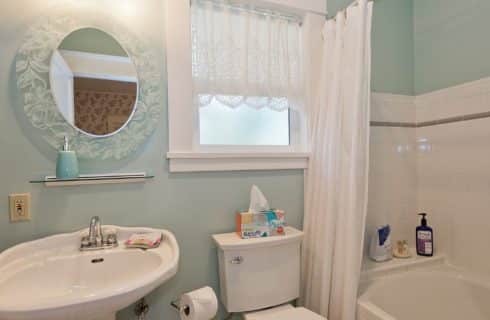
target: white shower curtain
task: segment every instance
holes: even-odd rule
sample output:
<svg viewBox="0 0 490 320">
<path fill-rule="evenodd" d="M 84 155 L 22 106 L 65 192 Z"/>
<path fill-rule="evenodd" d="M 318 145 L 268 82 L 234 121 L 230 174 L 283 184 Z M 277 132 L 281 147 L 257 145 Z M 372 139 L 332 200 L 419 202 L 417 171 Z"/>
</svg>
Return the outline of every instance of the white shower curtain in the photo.
<svg viewBox="0 0 490 320">
<path fill-rule="evenodd" d="M 306 173 L 303 263 L 303 302 L 305 306 L 325 316 L 330 320 L 354 320 L 356 316 L 357 295 L 360 275 L 367 204 L 369 149 L 370 81 L 371 46 L 370 41 L 371 31 L 372 3 L 365 0 L 359 0 L 357 4 L 351 6 L 326 23 L 323 30 L 324 40 L 321 75 L 316 101 L 311 111 L 311 130 L 312 152 L 309 167 Z"/>
</svg>

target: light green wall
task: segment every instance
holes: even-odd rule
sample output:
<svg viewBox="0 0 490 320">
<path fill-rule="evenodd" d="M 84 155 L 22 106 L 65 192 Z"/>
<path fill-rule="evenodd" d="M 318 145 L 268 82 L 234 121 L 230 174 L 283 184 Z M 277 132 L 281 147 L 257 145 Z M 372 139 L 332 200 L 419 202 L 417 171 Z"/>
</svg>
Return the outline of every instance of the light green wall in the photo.
<svg viewBox="0 0 490 320">
<path fill-rule="evenodd" d="M 99 186 L 49 189 L 27 183 L 30 178 L 54 172 L 56 153 L 37 134 L 24 117 L 15 84 L 14 55 L 28 26 L 46 10 L 46 3 L 34 0 L 20 0 L 2 5 L 0 24 L 0 103 L 0 202 L 0 250 L 21 242 L 56 233 L 75 230 L 86 227 L 91 215 L 100 215 L 104 223 L 127 225 L 140 225 L 166 228 L 174 232 L 181 247 L 181 262 L 177 276 L 148 297 L 151 307 L 149 319 L 178 319 L 177 315 L 169 306 L 169 302 L 183 292 L 209 284 L 218 290 L 216 252 L 209 236 L 213 233 L 233 230 L 233 214 L 236 209 L 247 207 L 249 187 L 254 183 L 259 185 L 270 199 L 272 205 L 286 209 L 290 225 L 301 227 L 303 204 L 303 173 L 299 171 L 170 174 L 165 156 L 167 148 L 166 98 L 162 102 L 162 122 L 154 134 L 137 154 L 121 162 L 83 161 L 80 166 L 84 172 L 129 171 L 150 170 L 157 175 L 154 181 L 139 185 Z M 373 30 L 373 89 L 382 92 L 409 94 L 413 91 L 412 80 L 411 17 L 410 0 L 376 0 Z M 161 0 L 145 0 L 145 6 L 138 7 L 132 18 L 120 17 L 120 21 L 159 51 L 162 80 L 162 95 L 166 90 L 164 47 L 164 29 L 165 12 Z M 31 192 L 33 221 L 27 223 L 11 224 L 8 220 L 7 194 L 16 192 Z M 346 5 L 351 1 L 329 0 L 330 13 Z M 118 315 L 120 319 L 133 319 L 130 309 Z M 49 2 L 67 5 L 72 2 L 50 0 Z M 119 0 L 112 0 L 115 8 Z M 109 7 L 112 13 L 117 16 L 117 12 Z"/>
<path fill-rule="evenodd" d="M 490 29 L 490 20 L 488 16 L 490 9 L 490 1 L 486 0 L 414 0 L 414 20 L 415 30 L 414 34 L 415 68 L 415 93 L 420 94 L 448 87 L 483 78 L 490 76 L 490 41 L 487 36 Z"/>
<path fill-rule="evenodd" d="M 157 176 L 154 180 L 144 184 L 117 185 L 52 188 L 28 184 L 29 180 L 40 175 L 54 173 L 56 152 L 47 145 L 25 119 L 16 89 L 14 58 L 17 49 L 28 26 L 47 10 L 45 2 L 36 0 L 19 0 L 1 4 L 0 18 L 0 148 L 0 250 L 22 242 L 57 233 L 71 231 L 87 227 L 91 215 L 99 215 L 104 223 L 109 224 L 165 228 L 174 232 L 181 248 L 181 260 L 177 276 L 150 295 L 148 300 L 152 306 L 148 320 L 167 319 L 178 319 L 177 313 L 169 307 L 170 301 L 185 292 L 208 284 L 218 290 L 218 272 L 216 252 L 211 240 L 211 234 L 232 231 L 234 227 L 234 213 L 236 209 L 247 207 L 250 186 L 257 183 L 269 198 L 272 206 L 286 209 L 288 223 L 301 228 L 303 207 L 303 171 L 284 171 L 169 174 L 165 154 L 168 150 L 167 123 L 167 105 L 165 97 L 161 102 L 162 114 L 161 123 L 154 134 L 137 154 L 123 161 L 82 161 L 81 166 L 82 172 L 131 172 L 150 169 Z M 162 81 L 161 90 L 164 98 L 166 94 L 166 76 L 164 50 L 164 25 L 165 13 L 162 0 L 146 0 L 131 17 L 120 18 L 119 22 L 138 35 L 158 52 Z M 32 192 L 32 222 L 12 224 L 8 219 L 8 193 Z M 116 8 L 120 0 L 102 2 L 91 0 L 102 11 L 109 2 Z M 129 309 L 119 315 L 118 319 L 135 319 Z M 51 0 L 50 3 L 58 2 L 63 5 L 69 5 L 73 2 Z"/>
<path fill-rule="evenodd" d="M 490 10 L 490 1 L 486 0 L 375 0 L 374 5 L 372 43 L 372 87 L 373 91 L 400 94 L 421 94 L 476 80 L 490 76 L 490 41 L 486 40 L 486 33 L 490 28 L 490 20 L 487 15 Z M 339 9 L 344 8 L 352 2 L 351 0 L 327 0 L 330 16 L 334 15 Z"/>
<path fill-rule="evenodd" d="M 114 37 L 100 30 L 92 28 L 83 28 L 75 31 L 68 35 L 60 44 L 60 49 L 79 51 L 85 52 L 119 56 L 127 57 L 127 54 Z"/>
<path fill-rule="evenodd" d="M 375 0 L 373 12 L 372 33 L 372 90 L 378 92 L 413 95 L 414 91 L 414 78 L 413 74 L 414 70 L 413 47 L 413 11 L 412 0 Z M 340 9 L 344 8 L 354 1 L 351 0 L 328 0 L 328 10 L 331 17 Z M 426 0 L 420 0 L 424 1 L 431 2 Z"/>
</svg>

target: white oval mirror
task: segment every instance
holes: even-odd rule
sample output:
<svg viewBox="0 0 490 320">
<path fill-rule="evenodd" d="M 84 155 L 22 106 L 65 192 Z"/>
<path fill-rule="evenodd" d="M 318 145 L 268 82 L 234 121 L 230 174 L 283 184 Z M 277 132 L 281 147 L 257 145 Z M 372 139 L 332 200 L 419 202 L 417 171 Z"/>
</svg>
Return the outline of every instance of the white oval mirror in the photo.
<svg viewBox="0 0 490 320">
<path fill-rule="evenodd" d="M 136 107 L 138 88 L 138 81 L 136 69 L 128 54 L 112 36 L 103 31 L 93 28 L 83 28 L 74 31 L 65 37 L 52 55 L 50 70 L 50 79 L 51 89 L 59 111 L 68 122 L 81 132 L 96 137 L 106 137 L 114 134 L 123 128 L 131 119 Z"/>
</svg>

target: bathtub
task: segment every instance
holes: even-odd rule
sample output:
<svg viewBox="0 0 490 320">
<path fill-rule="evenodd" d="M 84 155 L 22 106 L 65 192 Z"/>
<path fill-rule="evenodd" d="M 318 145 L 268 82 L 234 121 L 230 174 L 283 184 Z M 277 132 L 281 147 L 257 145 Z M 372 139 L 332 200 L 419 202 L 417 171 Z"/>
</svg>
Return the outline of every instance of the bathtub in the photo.
<svg viewBox="0 0 490 320">
<path fill-rule="evenodd" d="M 361 292 L 358 301 L 358 311 L 357 320 L 490 320 L 490 281 L 486 279 L 462 272 L 448 266 L 409 271 L 365 282 L 361 287 Z"/>
</svg>

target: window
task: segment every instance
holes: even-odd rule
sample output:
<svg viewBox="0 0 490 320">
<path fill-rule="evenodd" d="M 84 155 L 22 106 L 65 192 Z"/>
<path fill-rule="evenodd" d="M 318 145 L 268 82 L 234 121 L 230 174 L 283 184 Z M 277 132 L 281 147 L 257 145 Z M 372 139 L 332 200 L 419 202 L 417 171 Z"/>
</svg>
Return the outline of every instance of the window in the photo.
<svg viewBox="0 0 490 320">
<path fill-rule="evenodd" d="M 167 52 L 169 119 L 169 147 L 170 171 L 186 171 L 306 168 L 307 163 L 305 103 L 305 76 L 304 65 L 312 63 L 310 58 L 305 59 L 305 44 L 304 21 L 309 19 L 308 6 L 317 3 L 324 9 L 324 0 L 312 1 L 308 4 L 279 0 L 273 0 L 267 8 L 251 6 L 248 1 L 234 2 L 207 0 L 192 0 L 190 5 L 187 1 L 168 1 Z M 281 2 L 300 6 L 289 11 Z M 325 19 L 318 16 L 319 31 Z M 304 15 L 297 9 L 304 5 Z"/>
<path fill-rule="evenodd" d="M 290 116 L 289 109 L 278 111 L 272 110 L 268 108 L 256 109 L 250 107 L 246 105 L 240 105 L 236 108 L 232 108 L 215 100 L 205 107 L 199 109 L 199 133 L 201 145 L 222 145 L 251 146 L 290 146 Z"/>
<path fill-rule="evenodd" d="M 193 0 L 191 11 L 192 62 L 194 105 L 198 110 L 199 126 L 199 145 L 262 146 L 290 146 L 290 131 L 289 108 L 301 108 L 304 95 L 302 62 L 301 19 L 295 16 L 287 15 L 273 11 L 240 5 L 214 2 L 209 0 Z"/>
</svg>

